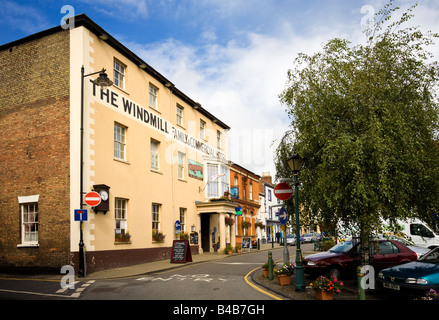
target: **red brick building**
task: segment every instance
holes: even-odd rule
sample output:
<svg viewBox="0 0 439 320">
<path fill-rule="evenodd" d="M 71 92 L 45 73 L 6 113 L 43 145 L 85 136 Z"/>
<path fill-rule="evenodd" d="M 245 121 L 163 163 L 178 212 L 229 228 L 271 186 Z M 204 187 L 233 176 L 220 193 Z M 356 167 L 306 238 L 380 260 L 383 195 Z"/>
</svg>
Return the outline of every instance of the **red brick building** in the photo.
<svg viewBox="0 0 439 320">
<path fill-rule="evenodd" d="M 260 207 L 259 200 L 259 186 L 260 176 L 237 164 L 232 163 L 230 167 L 230 185 L 233 201 L 242 208 L 242 215 L 237 215 L 236 218 L 235 228 L 236 236 L 236 244 L 242 244 L 242 237 L 251 237 L 253 242 L 256 238 L 256 226 L 255 228 L 256 218 Z"/>
</svg>

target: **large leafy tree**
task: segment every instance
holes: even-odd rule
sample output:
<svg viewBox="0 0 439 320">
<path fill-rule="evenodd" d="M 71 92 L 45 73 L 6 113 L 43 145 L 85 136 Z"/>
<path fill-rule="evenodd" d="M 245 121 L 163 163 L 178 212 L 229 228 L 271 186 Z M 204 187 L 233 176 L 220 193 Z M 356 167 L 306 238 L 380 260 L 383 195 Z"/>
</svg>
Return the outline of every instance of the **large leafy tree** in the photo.
<svg viewBox="0 0 439 320">
<path fill-rule="evenodd" d="M 439 125 L 437 91 L 439 68 L 426 48 L 439 36 L 430 32 L 424 33 L 417 27 L 404 27 L 413 15 L 415 5 L 393 22 L 391 16 L 399 11 L 390 1 L 376 16 L 377 22 L 366 31 L 369 40 L 364 44 L 353 46 L 345 39 L 333 39 L 323 46 L 322 51 L 312 55 L 300 54 L 295 61 L 293 69 L 289 70 L 287 86 L 280 97 L 292 121 L 293 141 L 281 143 L 277 151 L 277 175 L 285 178 L 289 173 L 285 160 L 293 150 L 306 159 L 305 169 L 300 173 L 301 189 L 301 200 L 307 213 L 327 223 L 340 223 L 359 231 L 363 249 L 361 253 L 363 265 L 368 263 L 368 237 L 382 225 L 383 220 L 393 222 L 401 218 L 416 217 L 429 221 L 433 213 L 439 211 L 439 152 L 437 140 Z"/>
</svg>

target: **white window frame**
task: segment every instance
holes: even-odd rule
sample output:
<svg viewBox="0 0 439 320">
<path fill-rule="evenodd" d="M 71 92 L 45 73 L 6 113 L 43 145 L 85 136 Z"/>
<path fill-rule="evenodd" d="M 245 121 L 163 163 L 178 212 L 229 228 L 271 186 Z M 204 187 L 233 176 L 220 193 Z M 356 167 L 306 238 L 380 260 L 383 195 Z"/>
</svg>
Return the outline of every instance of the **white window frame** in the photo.
<svg viewBox="0 0 439 320">
<path fill-rule="evenodd" d="M 180 217 L 181 231 L 182 233 L 186 232 L 186 215 L 187 209 L 185 208 L 181 208 L 181 206 L 179 210 L 180 212 Z"/>
<path fill-rule="evenodd" d="M 157 203 L 152 203 L 151 208 L 152 216 L 151 214 L 152 222 L 152 230 L 157 230 L 155 231 L 161 232 L 161 225 L 160 221 L 161 209 L 161 204 Z"/>
<path fill-rule="evenodd" d="M 201 119 L 200 120 L 200 138 L 205 140 L 205 130 L 206 122 Z"/>
<path fill-rule="evenodd" d="M 156 110 L 158 110 L 158 88 L 150 83 L 149 86 L 149 103 L 150 107 Z"/>
<path fill-rule="evenodd" d="M 225 165 L 221 163 L 207 163 L 207 180 L 206 197 L 212 198 L 221 197 L 224 195 L 224 192 L 229 191 L 230 183 L 229 177 L 230 173 L 229 168 Z M 214 178 L 219 175 L 221 176 Z"/>
<path fill-rule="evenodd" d="M 150 144 L 151 160 L 151 170 L 158 171 L 160 170 L 160 142 L 156 140 L 152 139 L 151 140 Z"/>
<path fill-rule="evenodd" d="M 115 198 L 115 225 L 116 233 L 120 231 L 121 234 L 125 234 L 127 231 L 127 212 L 128 200 L 123 198 Z"/>
<path fill-rule="evenodd" d="M 124 126 L 116 122 L 114 124 L 114 158 L 126 161 L 126 139 L 127 127 Z"/>
<path fill-rule="evenodd" d="M 125 76 L 126 66 L 122 63 L 116 59 L 114 59 L 113 67 L 114 75 L 114 85 L 119 88 L 123 90 L 125 90 Z"/>
<path fill-rule="evenodd" d="M 178 125 L 183 126 L 183 118 L 184 108 L 181 106 L 177 104 L 176 111 L 176 121 Z"/>
<path fill-rule="evenodd" d="M 185 176 L 184 172 L 185 164 L 185 153 L 179 152 L 178 152 L 178 178 L 184 180 Z"/>
<path fill-rule="evenodd" d="M 18 197 L 18 201 L 20 206 L 21 224 L 21 244 L 18 244 L 17 247 L 35 247 L 39 246 L 38 238 L 39 234 L 39 210 L 38 205 L 39 195 L 31 195 L 33 196 Z M 29 221 L 29 218 L 32 218 L 32 221 Z M 30 236 L 34 236 L 31 239 Z"/>
<path fill-rule="evenodd" d="M 217 148 L 220 149 L 221 149 L 222 136 L 221 131 L 217 130 Z"/>
</svg>

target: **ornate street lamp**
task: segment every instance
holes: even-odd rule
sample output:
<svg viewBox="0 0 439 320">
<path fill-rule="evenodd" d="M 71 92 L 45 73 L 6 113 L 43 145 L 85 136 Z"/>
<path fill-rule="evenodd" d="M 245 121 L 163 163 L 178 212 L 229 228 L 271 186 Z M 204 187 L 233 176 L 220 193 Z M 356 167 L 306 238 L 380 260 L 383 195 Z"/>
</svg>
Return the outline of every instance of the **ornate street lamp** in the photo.
<svg viewBox="0 0 439 320">
<path fill-rule="evenodd" d="M 82 210 L 84 205 L 83 202 L 83 144 L 83 140 L 84 130 L 83 126 L 84 118 L 83 120 L 84 106 L 84 78 L 89 76 L 94 75 L 99 73 L 99 77 L 93 82 L 104 90 L 109 86 L 110 86 L 114 83 L 108 78 L 104 68 L 100 71 L 90 74 L 84 75 L 84 65 L 81 68 L 81 125 L 80 129 L 81 133 L 80 146 L 80 207 Z M 86 277 L 85 258 L 84 252 L 83 231 L 83 221 L 80 221 L 80 231 L 79 254 L 79 260 L 78 277 Z"/>
<path fill-rule="evenodd" d="M 302 262 L 302 255 L 300 245 L 300 237 L 299 214 L 298 191 L 298 184 L 299 186 L 298 177 L 299 173 L 305 161 L 295 153 L 294 155 L 287 160 L 288 164 L 290 168 L 293 172 L 294 177 L 294 181 L 295 203 L 295 209 L 296 231 L 296 263 L 295 267 L 296 271 L 296 282 L 295 291 L 305 291 L 304 274 L 304 268 Z"/>
</svg>

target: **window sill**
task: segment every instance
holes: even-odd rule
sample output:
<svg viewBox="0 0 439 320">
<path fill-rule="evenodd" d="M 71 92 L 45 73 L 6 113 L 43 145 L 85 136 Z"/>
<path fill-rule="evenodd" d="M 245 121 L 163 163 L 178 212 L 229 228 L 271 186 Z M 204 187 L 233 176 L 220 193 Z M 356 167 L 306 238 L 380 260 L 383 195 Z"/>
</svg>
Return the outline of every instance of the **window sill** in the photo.
<svg viewBox="0 0 439 320">
<path fill-rule="evenodd" d="M 160 171 L 155 169 L 150 169 L 150 171 L 155 173 L 163 175 L 164 174 Z"/>
<path fill-rule="evenodd" d="M 38 242 L 37 244 L 17 244 L 17 248 L 38 248 L 39 246 Z"/>
<path fill-rule="evenodd" d="M 159 108 L 154 108 L 153 106 L 149 105 L 149 108 L 156 112 L 156 113 L 161 114 L 163 114 L 157 109 Z"/>
<path fill-rule="evenodd" d="M 114 157 L 113 160 L 119 162 L 129 165 L 131 164 L 125 160 L 117 158 Z"/>
<path fill-rule="evenodd" d="M 122 92 L 128 95 L 130 95 L 126 90 L 114 84 L 113 83 L 112 87 L 117 89 Z"/>
<path fill-rule="evenodd" d="M 117 245 L 130 244 L 133 242 L 129 241 L 115 241 L 114 244 Z"/>
</svg>

